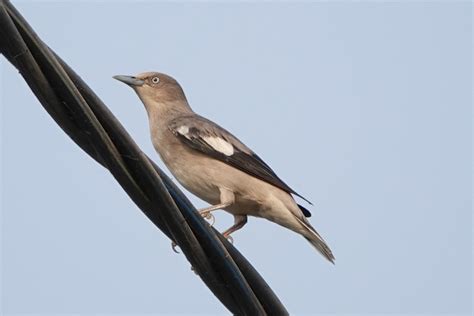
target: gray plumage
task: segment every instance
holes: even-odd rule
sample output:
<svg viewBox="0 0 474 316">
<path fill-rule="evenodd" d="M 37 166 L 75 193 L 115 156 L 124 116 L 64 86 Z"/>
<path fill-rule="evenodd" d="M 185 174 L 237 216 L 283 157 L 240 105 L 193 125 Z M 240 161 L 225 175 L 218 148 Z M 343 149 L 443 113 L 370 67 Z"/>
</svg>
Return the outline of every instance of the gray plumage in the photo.
<svg viewBox="0 0 474 316">
<path fill-rule="evenodd" d="M 162 73 L 151 72 L 141 74 L 135 77 L 127 76 L 115 76 L 116 79 L 126 83 L 134 89 L 144 104 L 148 115 L 153 145 L 173 175 L 185 188 L 211 205 L 199 212 L 206 217 L 214 210 L 223 209 L 234 215 L 235 224 L 222 234 L 227 237 L 247 223 L 247 215 L 265 218 L 301 234 L 321 253 L 330 261 L 334 263 L 334 256 L 325 242 L 305 217 L 310 215 L 309 211 L 297 204 L 290 194 L 295 194 L 310 203 L 281 180 L 275 173 L 261 158 L 229 132 L 213 122 L 194 113 L 188 103 L 182 89 L 175 79 Z"/>
</svg>

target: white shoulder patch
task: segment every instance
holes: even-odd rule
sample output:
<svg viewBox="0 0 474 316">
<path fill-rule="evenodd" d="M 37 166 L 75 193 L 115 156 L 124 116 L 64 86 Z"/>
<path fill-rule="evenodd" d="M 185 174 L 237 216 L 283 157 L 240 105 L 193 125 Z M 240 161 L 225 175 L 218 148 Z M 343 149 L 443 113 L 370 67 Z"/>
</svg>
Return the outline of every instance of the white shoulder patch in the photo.
<svg viewBox="0 0 474 316">
<path fill-rule="evenodd" d="M 203 137 L 204 141 L 217 151 L 218 151 L 227 156 L 231 156 L 234 152 L 234 148 L 233 148 L 232 144 L 231 144 L 225 140 L 219 137 L 206 136 L 208 137 Z"/>
<path fill-rule="evenodd" d="M 189 127 L 185 125 L 181 125 L 183 126 L 180 126 L 177 130 L 178 133 L 184 136 L 189 139 L 189 134 L 188 136 L 189 131 Z"/>
</svg>

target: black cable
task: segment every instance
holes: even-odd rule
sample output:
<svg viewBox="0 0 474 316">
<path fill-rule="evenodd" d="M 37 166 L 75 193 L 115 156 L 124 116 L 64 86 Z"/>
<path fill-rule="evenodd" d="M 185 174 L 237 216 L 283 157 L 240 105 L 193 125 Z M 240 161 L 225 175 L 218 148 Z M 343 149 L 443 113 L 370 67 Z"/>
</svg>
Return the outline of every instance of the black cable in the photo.
<svg viewBox="0 0 474 316">
<path fill-rule="evenodd" d="M 156 165 L 144 155 L 115 117 L 79 76 L 40 40 L 24 19 L 8 1 L 0 0 L 0 51 L 20 72 L 41 103 L 58 124 L 80 147 L 111 172 L 127 193 L 151 221 L 169 237 L 176 241 L 202 279 L 225 306 L 234 314 L 257 315 L 261 314 L 282 315 L 288 313 L 280 301 L 258 273 L 239 252 L 201 218 L 187 198 Z"/>
</svg>

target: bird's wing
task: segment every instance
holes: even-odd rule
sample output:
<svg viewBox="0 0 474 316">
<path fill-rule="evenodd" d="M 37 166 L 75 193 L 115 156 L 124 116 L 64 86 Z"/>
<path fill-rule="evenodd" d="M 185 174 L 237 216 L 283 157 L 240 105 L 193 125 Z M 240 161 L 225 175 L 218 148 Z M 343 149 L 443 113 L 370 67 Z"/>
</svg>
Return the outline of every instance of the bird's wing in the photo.
<svg viewBox="0 0 474 316">
<path fill-rule="evenodd" d="M 311 204 L 311 202 L 297 193 L 281 180 L 269 166 L 257 155 L 229 132 L 211 121 L 197 115 L 190 115 L 177 118 L 171 121 L 168 126 L 172 133 L 178 137 L 182 142 L 192 148 L 230 165 L 248 174 L 260 179 L 281 189 L 289 193 L 295 194 Z M 301 208 L 304 215 L 308 217 L 311 215 L 308 210 Z"/>
</svg>

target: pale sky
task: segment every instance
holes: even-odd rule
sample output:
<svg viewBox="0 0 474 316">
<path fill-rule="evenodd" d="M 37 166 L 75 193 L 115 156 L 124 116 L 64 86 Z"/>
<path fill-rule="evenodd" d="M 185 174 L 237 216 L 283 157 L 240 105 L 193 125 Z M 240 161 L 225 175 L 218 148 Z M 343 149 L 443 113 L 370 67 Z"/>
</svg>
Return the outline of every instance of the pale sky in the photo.
<svg viewBox="0 0 474 316">
<path fill-rule="evenodd" d="M 270 222 L 253 218 L 234 237 L 234 244 L 256 267 L 293 315 L 391 313 L 405 314 L 424 313 L 470 314 L 472 298 L 472 196 L 471 185 L 472 23 L 471 2 L 297 2 L 126 2 L 76 2 L 12 1 L 43 40 L 80 74 L 117 116 L 143 150 L 162 165 L 151 144 L 145 110 L 131 89 L 111 78 L 117 74 L 133 74 L 153 70 L 167 73 L 179 80 L 194 110 L 227 128 L 261 156 L 285 182 L 313 202 L 311 222 L 325 238 L 336 256 L 336 266 L 329 264 L 303 238 Z M 225 309 L 192 271 L 184 256 L 174 254 L 166 237 L 148 221 L 109 174 L 76 146 L 47 115 L 15 69 L 1 58 L 2 171 L 1 250 L 1 310 L 4 315 L 101 314 L 139 315 L 190 314 L 228 314 Z M 223 230 L 232 224 L 232 216 L 221 212 L 216 215 L 216 228 Z M 207 204 L 187 193 L 198 208 Z"/>
</svg>

